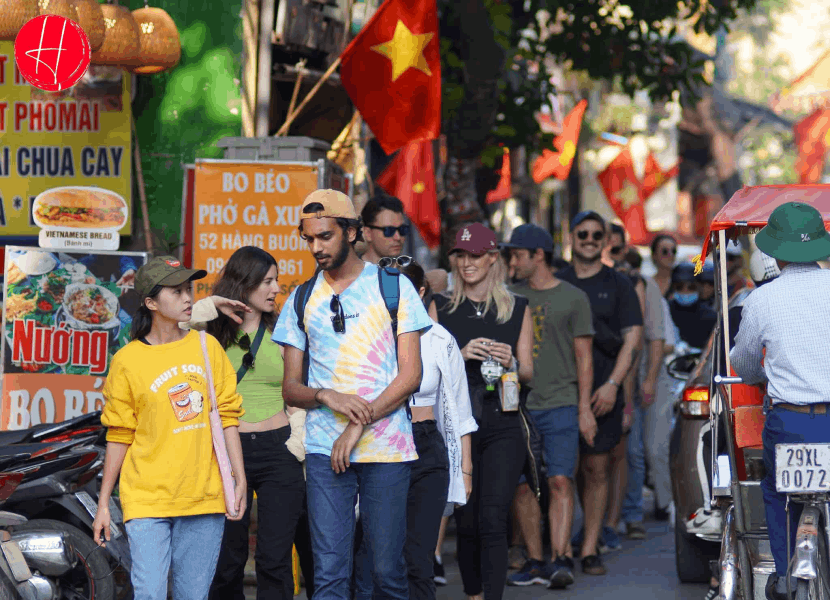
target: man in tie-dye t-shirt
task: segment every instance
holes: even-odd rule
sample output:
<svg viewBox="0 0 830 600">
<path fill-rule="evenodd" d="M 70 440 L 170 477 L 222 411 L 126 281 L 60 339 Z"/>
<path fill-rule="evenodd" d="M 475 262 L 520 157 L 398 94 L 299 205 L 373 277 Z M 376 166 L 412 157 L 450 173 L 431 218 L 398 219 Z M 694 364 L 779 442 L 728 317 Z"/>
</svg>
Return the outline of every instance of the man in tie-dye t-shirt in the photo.
<svg viewBox="0 0 830 600">
<path fill-rule="evenodd" d="M 400 277 L 397 340 L 393 335 L 391 318 L 379 288 L 378 267 L 360 260 L 352 246 L 359 238 L 360 224 L 349 197 L 333 190 L 317 190 L 307 197 L 301 210 L 300 230 L 320 268 L 304 311 L 304 332 L 298 325 L 293 292 L 285 303 L 271 339 L 285 347 L 285 376 L 282 392 L 287 405 L 308 409 L 306 424 L 306 457 L 308 508 L 315 567 L 315 600 L 351 598 L 350 587 L 355 516 L 354 499 L 359 492 L 362 528 L 372 559 L 376 592 L 386 598 L 408 600 L 409 591 L 406 571 L 400 569 L 406 532 L 406 510 L 411 462 L 417 458 L 405 402 L 419 387 L 421 375 L 420 337 L 432 324 L 415 289 L 406 277 Z M 309 354 L 308 386 L 303 384 L 303 357 L 307 346 Z"/>
</svg>

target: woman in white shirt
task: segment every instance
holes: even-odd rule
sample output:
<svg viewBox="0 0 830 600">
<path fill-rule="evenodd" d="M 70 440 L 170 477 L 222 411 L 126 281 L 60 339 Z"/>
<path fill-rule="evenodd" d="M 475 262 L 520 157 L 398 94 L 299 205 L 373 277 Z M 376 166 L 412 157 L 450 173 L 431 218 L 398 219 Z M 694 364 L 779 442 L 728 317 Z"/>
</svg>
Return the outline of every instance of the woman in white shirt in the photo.
<svg viewBox="0 0 830 600">
<path fill-rule="evenodd" d="M 455 338 L 437 322 L 431 327 L 421 338 L 422 381 L 419 389 L 410 400 L 413 435 L 419 459 L 412 464 L 407 517 L 407 537 L 404 549 L 411 600 L 434 600 L 436 596 L 433 567 L 433 558 L 441 522 L 447 503 L 465 505 L 472 490 L 472 460 L 470 449 L 470 436 L 478 427 L 472 415 L 464 361 Z M 412 282 L 422 299 L 429 294 L 429 286 L 422 268 L 408 256 L 395 259 L 382 259 L 378 266 L 397 267 Z M 369 600 L 372 595 L 371 564 L 366 555 L 365 545 L 358 550 L 355 568 L 356 587 L 355 600 Z"/>
</svg>

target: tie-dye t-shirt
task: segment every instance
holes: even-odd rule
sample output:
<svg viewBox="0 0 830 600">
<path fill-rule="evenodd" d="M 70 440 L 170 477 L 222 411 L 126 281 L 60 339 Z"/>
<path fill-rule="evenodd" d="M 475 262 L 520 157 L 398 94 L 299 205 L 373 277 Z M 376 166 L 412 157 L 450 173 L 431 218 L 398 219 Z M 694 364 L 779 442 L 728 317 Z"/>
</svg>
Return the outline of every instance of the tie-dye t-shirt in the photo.
<svg viewBox="0 0 830 600">
<path fill-rule="evenodd" d="M 345 317 L 345 333 L 334 333 L 330 304 L 334 291 L 320 272 L 306 306 L 304 316 L 309 345 L 309 387 L 331 389 L 344 394 L 355 394 L 372 403 L 398 375 L 396 343 L 393 337 L 390 315 L 380 291 L 377 266 L 367 262 L 361 274 L 339 297 Z M 410 422 L 404 403 L 399 409 L 369 426 L 364 432 L 350 455 L 350 462 L 364 463 L 405 462 L 417 459 Z M 306 453 L 330 455 L 334 443 L 347 427 L 348 418 L 324 406 L 309 411 L 306 420 Z M 400 296 L 398 312 L 398 334 L 429 330 L 432 322 L 411 282 L 404 276 L 399 276 Z M 298 328 L 294 302 L 295 290 L 285 302 L 272 336 L 272 341 L 305 350 L 307 336 Z"/>
</svg>

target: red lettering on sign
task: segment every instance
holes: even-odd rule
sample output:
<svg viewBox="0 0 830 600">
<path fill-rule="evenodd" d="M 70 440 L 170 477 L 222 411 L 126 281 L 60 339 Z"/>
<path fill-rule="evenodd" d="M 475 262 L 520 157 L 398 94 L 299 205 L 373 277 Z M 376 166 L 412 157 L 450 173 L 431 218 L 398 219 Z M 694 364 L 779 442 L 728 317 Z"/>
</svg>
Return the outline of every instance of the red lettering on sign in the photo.
<svg viewBox="0 0 830 600">
<path fill-rule="evenodd" d="M 0 55 L 0 85 L 4 85 L 5 83 L 6 64 L 8 57 L 7 55 Z"/>
<path fill-rule="evenodd" d="M 63 365 L 70 364 L 77 367 L 89 367 L 92 375 L 102 374 L 106 372 L 108 355 L 109 333 L 105 331 L 85 331 L 69 329 L 65 323 L 58 327 L 37 326 L 34 320 L 15 320 L 13 325 L 12 362 L 19 364 L 54 364 Z"/>
</svg>

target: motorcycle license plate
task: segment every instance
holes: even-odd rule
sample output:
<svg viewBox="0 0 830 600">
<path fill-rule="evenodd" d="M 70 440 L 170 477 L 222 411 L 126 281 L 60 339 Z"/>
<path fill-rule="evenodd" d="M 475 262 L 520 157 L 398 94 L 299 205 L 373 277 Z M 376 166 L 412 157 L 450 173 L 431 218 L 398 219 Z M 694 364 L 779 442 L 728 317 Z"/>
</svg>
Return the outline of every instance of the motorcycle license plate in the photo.
<svg viewBox="0 0 830 600">
<path fill-rule="evenodd" d="M 776 478 L 776 488 L 779 493 L 814 493 L 830 491 L 830 444 L 824 443 L 815 444 L 805 443 L 777 444 L 775 448 Z"/>
</svg>

